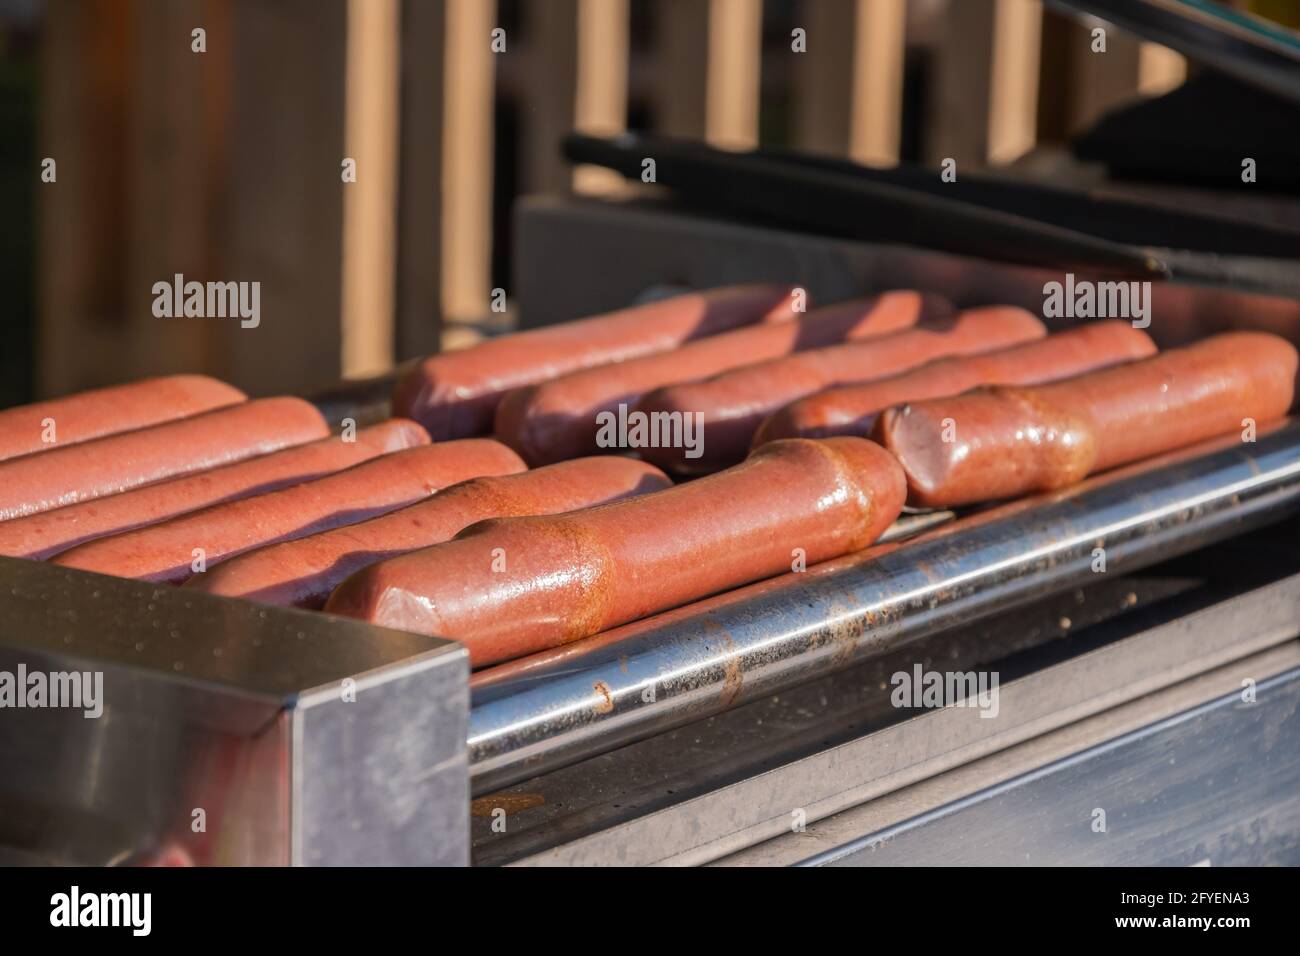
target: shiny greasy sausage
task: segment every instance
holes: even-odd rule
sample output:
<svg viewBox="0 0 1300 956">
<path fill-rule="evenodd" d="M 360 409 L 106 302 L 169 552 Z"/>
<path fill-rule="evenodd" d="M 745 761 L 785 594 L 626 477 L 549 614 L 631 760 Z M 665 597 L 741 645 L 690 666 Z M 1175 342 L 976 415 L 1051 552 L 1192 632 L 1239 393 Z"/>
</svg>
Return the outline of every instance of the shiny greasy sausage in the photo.
<svg viewBox="0 0 1300 956">
<path fill-rule="evenodd" d="M 880 416 L 874 433 L 899 459 L 907 474 L 910 500 L 917 505 L 946 507 L 1055 489 L 1075 483 L 1087 475 L 1248 427 L 1248 419 L 1260 425 L 1284 415 L 1294 400 L 1297 352 L 1285 339 L 1266 333 L 1241 332 L 1221 335 L 1141 361 L 1037 387 L 987 387 L 958 396 L 891 408 Z"/>
<path fill-rule="evenodd" d="M 793 318 L 792 291 L 789 286 L 756 284 L 733 286 L 686 294 L 593 317 L 521 332 L 425 359 L 400 379 L 393 397 L 394 413 L 419 420 L 437 441 L 490 433 L 497 403 L 506 391 L 581 369 L 669 350 L 691 340 L 757 322 Z"/>
<path fill-rule="evenodd" d="M 894 521 L 904 501 L 906 484 L 896 461 L 875 443 L 853 437 L 822 441 L 793 440 L 768 444 L 734 468 L 647 496 L 557 516 L 497 519 L 472 525 L 452 541 L 375 564 L 345 580 L 328 600 L 326 610 L 412 631 L 449 637 L 464 642 L 476 667 L 572 641 L 679 604 L 867 547 Z"/>
<path fill-rule="evenodd" d="M 197 472 L 327 436 L 330 430 L 316 407 L 298 398 L 280 397 L 246 402 L 179 420 L 0 462 L 0 520 L 15 518 L 127 490 L 180 475 Z"/>
<path fill-rule="evenodd" d="M 531 465 L 543 464 L 617 448 L 642 449 L 630 430 L 627 444 L 612 424 L 621 412 L 624 417 L 646 393 L 671 384 L 705 378 L 733 368 L 805 350 L 896 331 L 949 312 L 947 301 L 905 290 L 812 311 L 797 322 L 771 323 L 714 336 L 669 352 L 573 373 L 555 380 L 508 393 L 497 409 L 495 435 L 520 453 Z"/>
<path fill-rule="evenodd" d="M 85 391 L 59 398 L 16 407 L 0 411 L 0 461 L 26 454 L 50 450 L 121 432 L 150 426 L 242 402 L 247 397 L 240 390 L 207 376 L 184 374 L 149 379 Z"/>
<path fill-rule="evenodd" d="M 580 640 L 474 671 L 469 682 L 472 692 L 523 676 L 540 676 L 540 672 L 552 672 L 571 661 L 578 663 L 586 655 L 641 636 L 666 624 L 711 614 L 741 602 L 762 601 L 770 594 L 779 593 L 793 582 L 810 583 L 823 575 L 836 573 L 848 561 L 858 566 L 896 550 L 902 542 L 877 543 L 860 552 L 822 563 L 801 572 L 791 572 L 736 588 L 619 626 Z"/>
<path fill-rule="evenodd" d="M 683 474 L 709 473 L 744 459 L 755 432 L 765 417 L 789 402 L 837 384 L 876 379 L 942 356 L 980 353 L 1041 338 L 1047 334 L 1043 323 L 1025 310 L 1010 305 L 969 310 L 948 321 L 933 323 L 875 338 L 799 353 L 738 368 L 702 381 L 672 385 L 647 394 L 636 409 L 650 416 L 696 416 L 699 443 L 692 449 L 680 443 L 648 448 L 640 453 L 658 466 Z"/>
<path fill-rule="evenodd" d="M 320 608 L 337 585 L 354 572 L 378 561 L 447 541 L 474 522 L 496 517 L 555 514 L 660 490 L 672 484 L 657 468 L 643 462 L 616 456 L 602 456 L 575 460 L 517 474 L 475 478 L 447 488 L 424 501 L 367 521 L 251 551 L 190 579 L 185 586 L 217 594 L 240 597 L 271 604 Z"/>
<path fill-rule="evenodd" d="M 767 418 L 754 437 L 754 447 L 767 441 L 792 437 L 829 437 L 833 435 L 869 435 L 879 413 L 890 406 L 956 394 L 984 384 L 1025 385 L 1038 384 L 1153 355 L 1157 349 L 1148 335 L 1122 320 L 1096 322 L 1058 333 L 1039 341 L 979 355 L 941 359 L 901 374 L 857 385 L 832 388 L 791 403 Z"/>
<path fill-rule="evenodd" d="M 338 471 L 380 455 L 429 443 L 427 433 L 417 424 L 406 419 L 392 419 L 358 431 L 354 440 L 344 441 L 341 436 L 330 437 L 198 473 L 0 523 L 0 555 L 44 559 L 86 541 L 150 525 L 204 507 L 261 494 Z"/>
<path fill-rule="evenodd" d="M 488 439 L 473 439 L 412 448 L 371 460 L 331 475 L 265 494 L 199 510 L 148 527 L 88 542 L 57 555 L 51 563 L 122 577 L 178 584 L 202 569 L 247 550 L 362 521 L 421 500 L 449 485 L 483 474 L 508 474 L 523 470 L 523 463 L 508 448 Z"/>
</svg>

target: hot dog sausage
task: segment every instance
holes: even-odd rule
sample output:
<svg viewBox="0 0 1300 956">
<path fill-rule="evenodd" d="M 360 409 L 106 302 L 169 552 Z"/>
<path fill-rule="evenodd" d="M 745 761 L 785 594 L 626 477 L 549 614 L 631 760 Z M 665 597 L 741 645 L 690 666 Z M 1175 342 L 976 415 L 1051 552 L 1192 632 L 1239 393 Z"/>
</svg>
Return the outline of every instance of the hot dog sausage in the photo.
<svg viewBox="0 0 1300 956">
<path fill-rule="evenodd" d="M 1029 385 L 1064 378 L 1123 362 L 1149 357 L 1157 351 L 1149 336 L 1122 320 L 1096 322 L 1054 334 L 1043 340 L 980 355 L 941 359 L 901 374 L 858 385 L 832 388 L 792 403 L 772 414 L 754 435 L 754 447 L 771 440 L 793 437 L 829 437 L 833 435 L 869 435 L 879 413 L 893 405 L 953 395 L 984 384 Z"/>
<path fill-rule="evenodd" d="M 613 455 L 580 459 L 517 474 L 475 478 L 444 489 L 427 500 L 368 521 L 251 551 L 190 579 L 185 586 L 217 594 L 240 597 L 271 604 L 320 608 L 337 584 L 368 565 L 396 555 L 448 541 L 467 526 L 486 518 L 560 513 L 663 489 L 671 484 L 659 470 L 643 462 Z"/>
<path fill-rule="evenodd" d="M 1037 387 L 985 387 L 963 395 L 887 409 L 878 419 L 875 434 L 899 459 L 907 474 L 912 503 L 945 507 L 1059 488 L 1080 480 L 1087 475 L 1244 428 L 1244 418 L 1262 424 L 1285 414 L 1293 401 L 1297 366 L 1296 348 L 1282 338 L 1267 333 L 1243 332 L 1220 335 L 1144 360 Z"/>
<path fill-rule="evenodd" d="M 796 439 L 766 445 L 734 468 L 647 496 L 557 516 L 496 519 L 472 525 L 452 541 L 375 564 L 348 578 L 330 597 L 325 610 L 417 632 L 447 636 L 467 643 L 473 665 L 479 666 L 562 644 L 679 604 L 789 570 L 801 559 L 811 564 L 869 546 L 897 516 L 905 498 L 904 479 L 896 461 L 875 444 L 863 439 L 839 438 L 822 441 Z"/>
<path fill-rule="evenodd" d="M 470 348 L 436 355 L 424 360 L 400 379 L 393 397 L 394 413 L 419 420 L 437 441 L 490 433 L 496 406 L 504 392 L 581 369 L 672 349 L 687 341 L 761 321 L 793 318 L 792 290 L 787 286 L 754 284 L 727 287 L 683 295 L 601 315 L 493 339 Z"/>
<path fill-rule="evenodd" d="M 821 563 L 802 572 L 791 572 L 732 589 L 621 625 L 586 638 L 475 671 L 468 682 L 473 692 L 525 675 L 538 675 L 542 672 L 555 673 L 556 669 L 571 661 L 577 663 L 587 654 L 653 631 L 666 624 L 699 617 L 742 602 L 763 599 L 766 595 L 779 592 L 793 581 L 808 583 L 824 574 L 831 574 L 844 567 L 846 561 L 858 565 L 896 550 L 901 542 L 895 541 L 874 545 L 857 553 Z"/>
<path fill-rule="evenodd" d="M 235 404 L 246 400 L 243 392 L 218 380 L 200 375 L 173 375 L 80 392 L 61 398 L 29 404 L 0 411 L 0 461 L 22 455 L 70 445 L 111 434 L 141 428 Z"/>
<path fill-rule="evenodd" d="M 910 328 L 923 318 L 937 317 L 951 309 L 944 300 L 905 290 L 823 308 L 808 314 L 797 322 L 765 324 L 714 336 L 669 352 L 582 371 L 507 394 L 496 411 L 496 436 L 520 453 L 531 465 L 544 464 L 623 446 L 613 421 L 621 409 L 631 409 L 646 393 L 663 386 L 707 377 L 733 368 L 800 351 Z"/>
<path fill-rule="evenodd" d="M 320 413 L 310 403 L 290 396 L 247 402 L 166 423 L 0 462 L 0 520 L 23 516 L 119 492 L 179 475 L 201 471 L 327 436 L 330 430 Z"/>
<path fill-rule="evenodd" d="M 362 521 L 424 499 L 441 488 L 478 475 L 512 473 L 523 470 L 523 464 L 509 449 L 489 439 L 474 439 L 413 448 L 367 461 L 335 474 L 265 494 L 210 507 L 129 532 L 88 542 L 57 555 L 51 563 L 123 577 L 178 584 L 194 573 L 197 558 L 209 566 L 250 549 Z"/>
<path fill-rule="evenodd" d="M 329 437 L 207 471 L 176 478 L 121 493 L 0 523 L 0 554 L 42 560 L 85 541 L 150 525 L 203 507 L 260 494 L 329 474 L 384 454 L 429 443 L 428 436 L 420 426 L 406 419 L 393 419 L 358 431 L 353 442 L 338 437 Z"/>
<path fill-rule="evenodd" d="M 648 394 L 636 408 L 649 416 L 696 415 L 698 446 L 691 448 L 669 444 L 644 449 L 642 456 L 660 466 L 686 475 L 713 472 L 743 459 L 763 418 L 790 402 L 833 385 L 879 378 L 941 356 L 979 353 L 1041 338 L 1047 333 L 1042 322 L 1023 309 L 1007 305 L 966 311 L 948 322 L 934 323 L 863 341 L 807 351 L 738 368 L 703 381 L 668 386 Z"/>
</svg>

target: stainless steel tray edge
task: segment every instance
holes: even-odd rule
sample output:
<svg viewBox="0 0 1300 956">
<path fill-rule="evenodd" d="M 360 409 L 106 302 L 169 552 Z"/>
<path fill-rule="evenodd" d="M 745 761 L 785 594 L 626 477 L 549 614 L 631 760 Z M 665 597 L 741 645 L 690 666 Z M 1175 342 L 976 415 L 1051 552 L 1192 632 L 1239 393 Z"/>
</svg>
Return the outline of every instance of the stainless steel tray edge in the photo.
<svg viewBox="0 0 1300 956">
<path fill-rule="evenodd" d="M 0 846 L 46 862 L 97 864 L 167 860 L 203 864 L 397 864 L 468 863 L 467 656 L 460 645 L 325 615 L 276 608 L 0 557 L 0 683 L 22 693 L 0 700 Z M 66 694 L 51 694 L 57 680 Z"/>
</svg>

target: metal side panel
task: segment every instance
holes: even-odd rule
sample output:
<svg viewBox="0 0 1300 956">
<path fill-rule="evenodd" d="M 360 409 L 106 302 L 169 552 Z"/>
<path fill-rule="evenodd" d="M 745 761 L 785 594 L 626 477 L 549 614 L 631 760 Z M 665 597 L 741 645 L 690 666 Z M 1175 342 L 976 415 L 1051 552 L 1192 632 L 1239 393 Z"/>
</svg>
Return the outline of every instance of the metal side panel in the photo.
<svg viewBox="0 0 1300 956">
<path fill-rule="evenodd" d="M 278 608 L 0 557 L 0 818 L 0 846 L 16 857 L 56 863 L 107 864 L 159 858 L 204 864 L 465 864 L 468 859 L 467 763 L 468 661 L 461 645 L 320 614 Z"/>
<path fill-rule="evenodd" d="M 1247 680 L 1259 685 L 1272 678 L 1300 668 L 1300 641 L 1290 641 L 1076 722 L 991 755 L 885 795 L 714 861 L 713 866 L 782 866 L 831 861 L 874 834 L 892 832 L 908 821 L 927 819 L 945 809 L 965 805 L 979 794 L 990 794 L 1012 781 L 1031 778 L 1046 768 L 1084 753 L 1101 754 L 1111 742 L 1197 709 L 1229 694 L 1238 700 Z M 1233 829 L 1250 828 L 1257 817 L 1268 812 L 1269 800 L 1262 807 L 1257 803 L 1246 806 L 1233 823 Z M 1183 761 L 1175 754 L 1174 765 L 1191 775 L 1204 764 Z M 1203 785 L 1212 792 L 1223 778 L 1212 775 Z M 1125 799 L 1122 784 L 1111 792 L 1112 802 Z M 1222 854 L 1210 853 L 1207 857 L 1214 866 L 1226 862 Z"/>
<path fill-rule="evenodd" d="M 328 686 L 299 695 L 293 710 L 293 863 L 311 865 L 335 864 L 365 866 L 405 864 L 469 865 L 468 824 L 469 782 L 466 743 L 468 657 L 458 644 L 441 666 L 424 655 L 355 677 L 353 687 Z"/>
<path fill-rule="evenodd" d="M 864 866 L 935 865 L 1143 865 L 1147 866 L 1228 865 L 1300 865 L 1300 667 L 1253 685 L 1253 699 L 1244 701 L 1242 689 L 1136 730 L 969 797 L 811 857 L 805 865 Z"/>
</svg>

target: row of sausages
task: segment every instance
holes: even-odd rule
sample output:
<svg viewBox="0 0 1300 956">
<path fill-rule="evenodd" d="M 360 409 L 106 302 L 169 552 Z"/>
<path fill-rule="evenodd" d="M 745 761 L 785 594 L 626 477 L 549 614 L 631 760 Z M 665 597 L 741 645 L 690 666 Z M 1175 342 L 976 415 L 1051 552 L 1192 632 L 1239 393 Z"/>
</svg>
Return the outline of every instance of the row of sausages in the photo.
<svg viewBox="0 0 1300 956">
<path fill-rule="evenodd" d="M 1295 397 L 1296 352 L 1275 335 L 1237 332 L 1157 355 L 1149 336 L 1125 322 L 1100 322 L 1051 335 L 1037 318 L 1011 306 L 959 311 L 939 297 L 904 291 L 807 311 L 801 290 L 757 284 L 696 293 L 500 339 L 425 360 L 399 381 L 391 421 L 335 436 L 313 405 L 291 397 L 250 401 L 229 386 L 196 375 L 156 379 L 0 412 L 0 553 L 283 605 L 316 608 L 464 641 L 477 667 L 549 648 L 735 587 L 864 548 L 877 539 L 907 504 L 946 507 L 1058 488 L 1099 471 L 1284 415 Z M 598 416 L 621 409 L 666 422 L 690 417 L 700 425 L 694 450 L 672 442 L 637 448 L 639 460 L 599 441 Z M 694 479 L 673 485 L 664 472 Z"/>
<path fill-rule="evenodd" d="M 1016 307 L 957 310 L 939 297 L 903 291 L 798 314 L 794 290 L 746 287 L 721 290 L 644 308 L 700 315 L 751 296 L 751 323 L 641 354 L 631 310 L 561 328 L 532 331 L 465 353 L 435 356 L 411 371 L 398 386 L 394 407 L 446 438 L 459 437 L 457 408 L 472 399 L 478 428 L 486 428 L 490 409 L 494 435 L 533 466 L 600 451 L 600 417 L 625 408 L 662 421 L 694 415 L 703 434 L 697 448 L 675 441 L 636 448 L 640 457 L 689 482 L 657 495 L 572 515 L 481 524 L 440 549 L 371 566 L 335 591 L 328 609 L 411 629 L 468 636 L 477 662 L 486 663 L 567 642 L 729 588 L 866 546 L 909 504 L 918 507 L 953 507 L 1062 488 L 1094 473 L 1240 429 L 1245 434 L 1286 414 L 1294 399 L 1298 358 L 1292 344 L 1274 335 L 1246 332 L 1223 335 L 1161 354 L 1145 332 L 1124 321 L 1097 322 L 1050 335 L 1040 320 Z M 520 566 L 499 578 L 479 573 L 492 554 L 518 555 Z M 494 369 L 510 368 L 506 387 L 480 372 L 488 359 Z M 622 328 L 615 356 L 603 331 Z"/>
<path fill-rule="evenodd" d="M 908 475 L 912 504 L 949 507 L 1063 487 L 1089 474 L 1285 415 L 1295 395 L 1296 350 L 1280 336 L 1254 332 L 1226 333 L 1160 356 L 1148 334 L 1121 320 L 1095 322 L 1050 335 L 1041 321 L 1022 309 L 1004 306 L 957 311 L 940 297 L 905 290 L 800 313 L 801 292 L 772 285 L 720 289 L 500 339 L 473 350 L 430 357 L 403 377 L 395 393 L 395 410 L 425 424 L 436 439 L 464 437 L 465 422 L 484 433 L 490 417 L 495 436 L 533 466 L 600 451 L 600 418 L 622 407 L 655 422 L 697 418 L 702 435 L 695 449 L 677 441 L 636 448 L 638 455 L 680 478 L 709 474 L 739 463 L 749 451 L 781 438 L 871 437 L 896 454 Z M 703 326 L 705 338 L 683 335 Z"/>
</svg>

